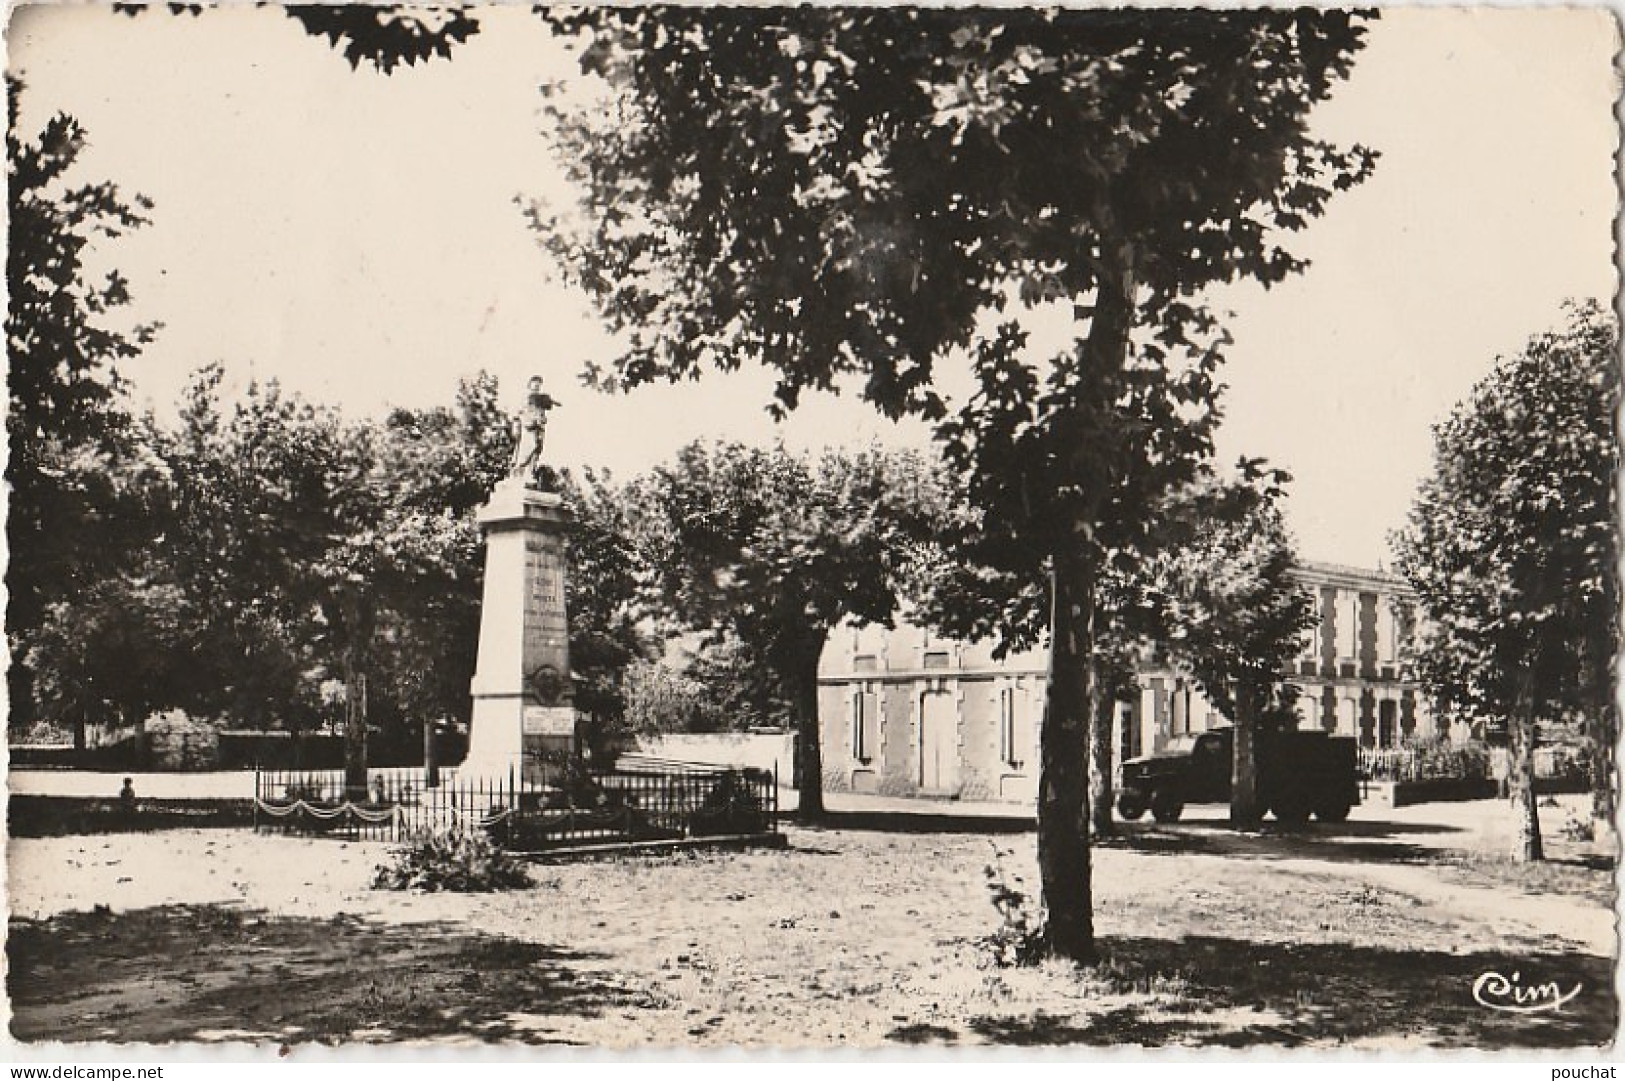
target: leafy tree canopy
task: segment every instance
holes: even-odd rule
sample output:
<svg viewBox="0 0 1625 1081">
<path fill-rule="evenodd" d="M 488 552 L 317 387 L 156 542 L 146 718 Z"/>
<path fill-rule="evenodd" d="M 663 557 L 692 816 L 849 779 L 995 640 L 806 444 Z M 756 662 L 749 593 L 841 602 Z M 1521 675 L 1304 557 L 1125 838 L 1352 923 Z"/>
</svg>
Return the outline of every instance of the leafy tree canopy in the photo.
<svg viewBox="0 0 1625 1081">
<path fill-rule="evenodd" d="M 712 646 L 738 640 L 772 675 L 772 692 L 789 701 L 801 739 L 800 809 L 809 816 L 822 812 L 818 758 L 817 665 L 829 632 L 844 619 L 888 623 L 897 609 L 902 560 L 932 533 L 941 503 L 932 474 L 918 455 L 828 451 L 814 461 L 783 450 L 697 443 L 684 447 L 672 465 L 654 469 L 642 484 L 640 543 L 650 570 L 653 598 L 685 628 L 707 633 Z"/>
<path fill-rule="evenodd" d="M 762 359 L 779 371 L 778 403 L 788 409 L 808 387 L 831 387 L 843 371 L 864 376 L 863 395 L 889 414 L 944 412 L 932 378 L 944 351 L 973 346 L 984 311 L 1089 295 L 1130 267 L 1147 292 L 1145 307 L 1177 342 L 1196 312 L 1178 299 L 1210 283 L 1246 276 L 1272 283 L 1302 266 L 1277 240 L 1319 214 L 1332 192 L 1363 179 L 1375 155 L 1308 137 L 1304 117 L 1346 72 L 1364 31 L 1348 12 L 1138 12 L 806 7 L 716 9 L 655 7 L 550 12 L 562 31 L 588 33 L 581 64 L 616 90 L 607 109 L 556 112 L 558 138 L 593 211 L 584 232 L 552 218 L 543 239 L 632 344 L 604 379 L 626 386 Z"/>
<path fill-rule="evenodd" d="M 574 706 L 590 718 L 588 738 L 599 749 L 607 750 L 617 739 L 639 729 L 637 722 L 629 723 L 628 671 L 648 658 L 652 648 L 641 602 L 648 575 L 636 542 L 640 508 L 629 486 L 619 485 L 606 474 L 587 469 L 577 475 L 562 471 L 557 478 L 558 489 L 574 512 L 574 523 L 567 542 L 569 572 L 566 579 L 566 605 L 570 627 L 570 658 L 575 687 Z"/>
<path fill-rule="evenodd" d="M 7 628 L 15 660 L 8 675 L 13 723 L 26 723 L 33 698 L 27 654 L 40 632 L 49 607 L 89 587 L 118 563 L 118 553 L 139 547 L 142 526 L 136 490 L 144 465 L 134 450 L 135 433 L 124 406 L 119 365 L 137 357 L 156 329 L 119 319 L 130 300 L 127 282 L 116 270 L 98 271 L 97 247 L 145 224 L 151 204 L 143 197 L 124 198 L 113 183 L 80 180 L 76 166 L 87 135 L 75 118 L 58 112 L 32 140 L 19 128 L 20 81 L 8 77 L 8 305 L 6 319 L 8 410 Z"/>
<path fill-rule="evenodd" d="M 1596 302 L 1569 305 L 1567 326 L 1533 337 L 1521 353 L 1503 359 L 1435 431 L 1435 467 L 1420 488 L 1406 528 L 1393 539 L 1400 569 L 1416 591 L 1425 620 L 1416 667 L 1442 712 L 1470 719 L 1505 720 L 1512 760 L 1509 775 L 1519 817 L 1515 857 L 1527 860 L 1543 858 L 1534 779 L 1534 748 L 1541 723 L 1578 722 L 1592 746 L 1595 812 L 1611 820 L 1616 803 L 1614 757 L 1619 725 L 1612 684 L 1620 598 L 1616 484 L 1619 456 L 1615 418 L 1619 403 L 1618 328 L 1611 314 Z"/>
<path fill-rule="evenodd" d="M 1186 492 L 1178 516 L 1186 525 L 1182 542 L 1163 549 L 1147 564 L 1144 579 L 1165 627 L 1161 645 L 1168 656 L 1191 671 L 1214 706 L 1234 722 L 1243 696 L 1250 696 L 1247 708 L 1261 710 L 1288 691 L 1280 676 L 1291 659 L 1300 652 L 1304 635 L 1315 625 L 1311 604 L 1290 574 L 1297 561 L 1290 536 L 1272 494 L 1244 484 L 1207 486 Z M 1290 701 L 1278 700 L 1276 706 L 1290 706 Z"/>
<path fill-rule="evenodd" d="M 279 9 L 298 22 L 308 35 L 325 39 L 356 69 L 363 63 L 387 75 L 401 66 L 411 67 L 437 57 L 449 58 L 454 48 L 479 32 L 479 20 L 463 8 L 360 3 L 340 4 L 285 4 Z M 161 6 L 171 14 L 202 15 L 205 4 L 169 3 Z M 133 17 L 160 6 L 141 3 L 114 3 L 113 10 Z"/>
<path fill-rule="evenodd" d="M 1615 481 L 1620 459 L 1614 421 L 1619 391 L 1617 326 L 1599 303 L 1569 304 L 1567 326 L 1534 337 L 1520 354 L 1504 358 L 1435 431 L 1434 469 L 1421 485 L 1405 529 L 1392 539 L 1401 571 L 1417 592 L 1429 645 L 1417 655 L 1421 675 L 1446 709 L 1470 719 L 1508 717 L 1520 671 L 1534 668 L 1537 713 L 1551 720 L 1576 710 L 1602 710 L 1612 702 L 1611 673 L 1620 596 Z"/>
</svg>

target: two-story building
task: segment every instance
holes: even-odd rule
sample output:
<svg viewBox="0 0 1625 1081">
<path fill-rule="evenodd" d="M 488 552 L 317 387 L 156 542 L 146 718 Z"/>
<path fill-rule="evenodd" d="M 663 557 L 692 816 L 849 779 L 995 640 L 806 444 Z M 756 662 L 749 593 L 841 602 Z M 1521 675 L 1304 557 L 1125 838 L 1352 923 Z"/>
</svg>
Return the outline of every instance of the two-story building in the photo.
<svg viewBox="0 0 1625 1081">
<path fill-rule="evenodd" d="M 820 662 L 819 697 L 825 787 L 830 790 L 1028 801 L 1036 795 L 1047 651 L 1038 649 L 994 659 L 992 643 L 970 643 L 936 636 L 918 627 L 845 627 L 831 635 Z M 1416 683 L 1405 678 L 1400 656 L 1413 630 L 1409 588 L 1392 574 L 1307 562 L 1294 573 L 1320 617 L 1302 652 L 1282 675 L 1298 688 L 1299 724 L 1357 738 L 1362 747 L 1387 747 L 1436 734 L 1433 717 Z M 1138 700 L 1117 703 L 1117 748 L 1123 758 L 1159 751 L 1173 738 L 1227 723 L 1189 679 L 1173 668 L 1149 668 L 1140 672 Z"/>
</svg>

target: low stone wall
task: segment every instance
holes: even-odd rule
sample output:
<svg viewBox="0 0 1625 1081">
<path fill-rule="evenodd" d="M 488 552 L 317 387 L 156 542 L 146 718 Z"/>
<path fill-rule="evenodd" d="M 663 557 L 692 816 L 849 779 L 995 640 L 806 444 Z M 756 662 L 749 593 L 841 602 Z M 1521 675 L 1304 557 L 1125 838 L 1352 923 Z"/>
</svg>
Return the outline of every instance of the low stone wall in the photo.
<svg viewBox="0 0 1625 1081">
<path fill-rule="evenodd" d="M 757 768 L 773 772 L 776 768 L 781 785 L 790 786 L 794 751 L 794 737 L 792 732 L 730 733 L 677 734 L 641 739 L 636 749 L 638 753 L 657 758 L 708 765 Z"/>
<path fill-rule="evenodd" d="M 176 712 L 151 718 L 145 724 L 144 731 L 150 768 L 158 770 L 192 771 L 213 770 L 219 760 L 219 734 L 217 729 L 206 721 L 193 719 Z"/>
<path fill-rule="evenodd" d="M 1497 783 L 1491 779 L 1447 778 L 1430 780 L 1395 782 L 1392 786 L 1392 805 L 1396 807 L 1432 802 L 1459 802 L 1491 798 L 1497 795 Z"/>
<path fill-rule="evenodd" d="M 1503 794 L 1497 780 L 1485 778 L 1456 778 L 1398 782 L 1391 783 L 1393 807 L 1432 802 L 1456 802 L 1495 798 Z M 1590 785 L 1584 777 L 1536 777 L 1535 786 L 1536 795 L 1576 794 L 1589 791 Z"/>
<path fill-rule="evenodd" d="M 220 731 L 216 769 L 284 768 L 327 769 L 342 769 L 344 760 L 344 744 L 342 736 L 324 733 L 304 733 L 296 737 L 287 731 Z M 386 764 L 374 760 L 373 765 Z"/>
</svg>

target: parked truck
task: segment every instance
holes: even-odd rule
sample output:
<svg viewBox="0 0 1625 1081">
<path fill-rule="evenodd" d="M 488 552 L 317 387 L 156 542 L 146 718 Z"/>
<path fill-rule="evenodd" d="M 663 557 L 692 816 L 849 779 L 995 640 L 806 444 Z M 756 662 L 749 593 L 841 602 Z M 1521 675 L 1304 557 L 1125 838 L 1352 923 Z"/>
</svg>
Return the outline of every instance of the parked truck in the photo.
<svg viewBox="0 0 1625 1081">
<path fill-rule="evenodd" d="M 1255 742 L 1259 807 L 1284 823 L 1302 823 L 1312 814 L 1323 822 L 1343 822 L 1360 797 L 1355 739 L 1310 730 L 1260 733 Z M 1162 753 L 1124 761 L 1121 768 L 1117 804 L 1119 815 L 1128 820 L 1138 819 L 1149 809 L 1158 822 L 1176 822 L 1187 803 L 1230 803 L 1234 729 L 1225 727 L 1173 740 Z"/>
</svg>

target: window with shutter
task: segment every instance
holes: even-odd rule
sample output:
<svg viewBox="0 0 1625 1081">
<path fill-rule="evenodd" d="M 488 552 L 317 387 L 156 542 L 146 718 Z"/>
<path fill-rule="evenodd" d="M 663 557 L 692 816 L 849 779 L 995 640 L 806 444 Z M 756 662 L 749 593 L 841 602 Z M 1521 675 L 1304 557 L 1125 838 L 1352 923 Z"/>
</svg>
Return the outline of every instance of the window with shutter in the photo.
<svg viewBox="0 0 1625 1081">
<path fill-rule="evenodd" d="M 1000 761 L 1006 763 L 1013 762 L 1015 757 L 1014 704 L 1014 688 L 1005 687 L 999 691 L 999 713 Z"/>
<path fill-rule="evenodd" d="M 1322 598 L 1318 589 L 1310 589 L 1307 596 L 1308 606 L 1313 622 L 1302 638 L 1303 650 L 1302 659 L 1318 665 L 1322 648 L 1321 641 L 1325 619 L 1325 614 L 1322 609 Z"/>
<path fill-rule="evenodd" d="M 1017 685 L 1001 690 L 999 704 L 1000 760 L 1013 769 L 1022 769 L 1030 759 L 1036 734 L 1033 713 L 1033 696 L 1027 688 Z"/>
</svg>

